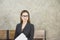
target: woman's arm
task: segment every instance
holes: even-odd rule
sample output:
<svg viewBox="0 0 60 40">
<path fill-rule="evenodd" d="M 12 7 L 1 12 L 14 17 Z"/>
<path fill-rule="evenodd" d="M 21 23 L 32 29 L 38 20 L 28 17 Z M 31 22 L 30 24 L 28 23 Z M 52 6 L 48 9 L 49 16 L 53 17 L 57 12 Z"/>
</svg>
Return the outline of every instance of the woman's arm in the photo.
<svg viewBox="0 0 60 40">
<path fill-rule="evenodd" d="M 33 40 L 34 34 L 34 25 L 31 25 L 31 27 L 30 38 L 27 39 L 29 40 Z"/>
<path fill-rule="evenodd" d="M 18 35 L 18 29 L 17 31 L 18 27 L 18 24 L 17 24 L 15 32 L 14 39 L 15 40 L 15 39 Z"/>
</svg>

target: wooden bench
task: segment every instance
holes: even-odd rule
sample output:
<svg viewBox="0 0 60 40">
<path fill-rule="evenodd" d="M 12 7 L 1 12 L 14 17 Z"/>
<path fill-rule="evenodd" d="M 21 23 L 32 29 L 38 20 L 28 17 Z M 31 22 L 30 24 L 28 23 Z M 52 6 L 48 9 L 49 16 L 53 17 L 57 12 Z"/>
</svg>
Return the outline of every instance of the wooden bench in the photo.
<svg viewBox="0 0 60 40">
<path fill-rule="evenodd" d="M 0 38 L 2 40 L 4 39 L 5 40 L 9 39 L 9 40 L 13 40 L 14 39 L 14 35 L 15 35 L 15 30 L 0 30 Z M 45 40 L 45 30 L 36 30 L 34 34 L 34 40 Z M 7 34 L 9 34 L 7 35 Z M 7 33 L 8 32 L 8 33 Z M 8 36 L 8 37 L 7 37 Z"/>
</svg>

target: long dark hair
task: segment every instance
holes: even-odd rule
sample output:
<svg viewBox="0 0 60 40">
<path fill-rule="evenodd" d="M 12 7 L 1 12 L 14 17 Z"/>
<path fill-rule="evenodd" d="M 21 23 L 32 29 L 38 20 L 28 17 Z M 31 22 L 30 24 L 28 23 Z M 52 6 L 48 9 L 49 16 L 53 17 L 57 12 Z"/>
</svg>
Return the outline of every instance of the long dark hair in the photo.
<svg viewBox="0 0 60 40">
<path fill-rule="evenodd" d="M 26 10 L 22 10 L 21 14 L 20 15 L 20 22 L 22 25 L 23 21 L 21 17 L 24 12 L 26 12 L 28 14 L 28 18 L 27 23 L 30 23 L 30 15 L 28 11 Z"/>
</svg>

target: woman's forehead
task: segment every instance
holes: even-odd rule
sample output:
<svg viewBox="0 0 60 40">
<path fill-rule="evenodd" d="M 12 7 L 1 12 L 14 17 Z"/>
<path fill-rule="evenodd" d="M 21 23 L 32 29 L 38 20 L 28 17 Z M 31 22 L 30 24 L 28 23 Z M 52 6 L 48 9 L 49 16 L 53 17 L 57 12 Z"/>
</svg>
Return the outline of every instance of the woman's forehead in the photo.
<svg viewBox="0 0 60 40">
<path fill-rule="evenodd" d="M 21 15 L 27 15 L 29 14 L 25 12 Z"/>
</svg>

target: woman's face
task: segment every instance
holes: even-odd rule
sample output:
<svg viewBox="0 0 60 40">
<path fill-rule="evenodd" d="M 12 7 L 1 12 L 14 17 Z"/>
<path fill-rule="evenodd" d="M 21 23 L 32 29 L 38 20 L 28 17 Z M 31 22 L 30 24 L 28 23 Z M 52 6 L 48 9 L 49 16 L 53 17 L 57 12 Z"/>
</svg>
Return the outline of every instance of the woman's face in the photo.
<svg viewBox="0 0 60 40">
<path fill-rule="evenodd" d="M 24 23 L 25 22 L 28 20 L 28 13 L 24 12 L 21 17 Z"/>
</svg>

